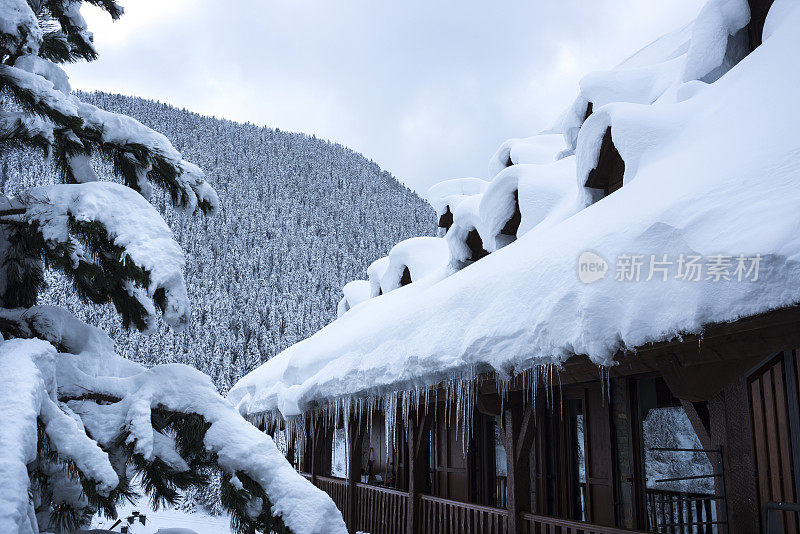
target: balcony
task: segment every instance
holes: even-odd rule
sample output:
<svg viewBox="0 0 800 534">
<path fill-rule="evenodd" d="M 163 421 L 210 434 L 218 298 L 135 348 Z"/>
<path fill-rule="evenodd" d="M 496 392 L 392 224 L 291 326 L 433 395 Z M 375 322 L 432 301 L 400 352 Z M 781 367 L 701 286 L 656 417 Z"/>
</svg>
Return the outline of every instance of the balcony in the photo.
<svg viewBox="0 0 800 534">
<path fill-rule="evenodd" d="M 508 534 L 508 513 L 506 509 L 461 502 L 423 494 L 420 498 L 418 526 L 416 531 L 428 534 Z M 401 534 L 409 532 L 408 510 L 410 495 L 406 492 L 370 484 L 356 483 L 355 500 L 353 519 L 344 516 L 351 531 L 366 532 L 370 534 Z M 604 526 L 528 513 L 521 513 L 523 532 L 527 534 L 630 534 L 640 531 Z M 349 483 L 347 479 L 332 477 L 318 476 L 313 479 L 316 486 L 326 492 L 343 512 L 348 509 Z M 312 480 L 312 475 L 303 473 L 307 479 Z"/>
</svg>

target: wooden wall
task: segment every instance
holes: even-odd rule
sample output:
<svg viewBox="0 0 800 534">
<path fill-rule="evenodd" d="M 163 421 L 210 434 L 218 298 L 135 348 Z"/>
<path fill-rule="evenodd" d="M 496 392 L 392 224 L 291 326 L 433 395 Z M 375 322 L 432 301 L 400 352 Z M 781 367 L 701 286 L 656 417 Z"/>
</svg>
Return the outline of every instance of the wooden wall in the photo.
<svg viewBox="0 0 800 534">
<path fill-rule="evenodd" d="M 747 376 L 752 446 L 752 460 L 755 464 L 757 499 L 760 509 L 767 502 L 798 502 L 798 495 L 800 440 L 800 421 L 798 417 L 798 369 L 795 351 L 784 351 L 775 355 Z M 781 515 L 784 532 L 797 532 L 800 528 L 797 513 Z"/>
</svg>

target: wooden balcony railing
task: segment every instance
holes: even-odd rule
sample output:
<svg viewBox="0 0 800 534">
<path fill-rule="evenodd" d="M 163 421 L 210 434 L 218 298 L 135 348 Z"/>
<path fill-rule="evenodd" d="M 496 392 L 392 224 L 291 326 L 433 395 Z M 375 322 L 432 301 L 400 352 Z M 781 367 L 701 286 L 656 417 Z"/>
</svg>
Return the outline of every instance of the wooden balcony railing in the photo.
<svg viewBox="0 0 800 534">
<path fill-rule="evenodd" d="M 421 523 L 422 531 L 428 534 L 505 534 L 507 530 L 507 511 L 504 509 L 459 502 L 426 495 L 421 495 Z"/>
<path fill-rule="evenodd" d="M 507 509 L 460 502 L 427 495 L 421 495 L 419 525 L 425 534 L 506 534 L 508 527 Z M 357 483 L 356 490 L 355 530 L 372 534 L 404 534 L 407 528 L 409 495 L 405 492 L 369 484 Z M 583 522 L 522 513 L 525 534 L 629 534 L 640 532 L 619 528 L 595 525 Z M 316 485 L 330 496 L 341 511 L 347 509 L 348 481 L 340 478 L 316 476 Z M 308 478 L 312 478 L 309 474 L 301 473 Z"/>
<path fill-rule="evenodd" d="M 495 500 L 494 504 L 500 508 L 507 508 L 507 476 L 497 476 L 496 479 L 495 497 L 494 495 Z"/>
<path fill-rule="evenodd" d="M 331 477 L 317 476 L 316 479 L 316 485 L 330 496 L 339 510 L 347 510 L 348 481 L 345 479 Z"/>
<path fill-rule="evenodd" d="M 691 534 L 714 534 L 718 532 L 720 523 L 716 516 L 716 497 L 712 495 L 647 488 L 646 493 L 648 522 L 649 530 L 660 533 Z"/>
<path fill-rule="evenodd" d="M 408 503 L 408 493 L 388 488 L 361 483 L 355 485 L 358 504 L 356 514 L 356 530 L 373 534 L 403 534 L 406 530 Z"/>
<path fill-rule="evenodd" d="M 623 534 L 642 533 L 642 531 L 637 531 L 615 527 L 596 525 L 580 521 L 569 520 L 537 515 L 523 512 L 522 517 L 526 526 L 525 534 Z"/>
</svg>

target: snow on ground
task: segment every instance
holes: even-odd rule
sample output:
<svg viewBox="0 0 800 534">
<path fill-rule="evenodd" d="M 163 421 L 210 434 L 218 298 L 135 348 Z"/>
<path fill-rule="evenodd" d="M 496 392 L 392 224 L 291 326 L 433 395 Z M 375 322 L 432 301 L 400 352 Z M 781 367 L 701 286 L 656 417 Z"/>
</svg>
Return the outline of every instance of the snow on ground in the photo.
<svg viewBox="0 0 800 534">
<path fill-rule="evenodd" d="M 213 516 L 200 512 L 195 513 L 174 509 L 162 509 L 156 512 L 150 507 L 147 498 L 143 497 L 134 505 L 128 504 L 118 509 L 119 518 L 123 519 L 123 524 L 128 524 L 125 520 L 134 510 L 146 515 L 146 524 L 143 525 L 137 521 L 130 525 L 129 534 L 157 534 L 160 529 L 177 528 L 189 529 L 198 534 L 234 534 L 230 527 L 230 521 L 228 515 Z M 92 521 L 91 528 L 98 529 L 109 529 L 116 521 L 99 516 L 95 516 Z M 113 530 L 119 533 L 119 526 Z"/>
<path fill-rule="evenodd" d="M 191 512 L 175 509 L 162 509 L 155 512 L 149 505 L 145 496 L 133 505 L 127 505 L 118 509 L 119 517 L 123 519 L 123 524 L 128 524 L 125 520 L 134 510 L 146 515 L 146 524 L 144 525 L 137 521 L 130 525 L 129 534 L 165 534 L 165 529 L 187 529 L 197 534 L 236 534 L 230 527 L 230 518 L 226 515 L 214 516 L 199 512 Z M 91 529 L 108 529 L 117 521 L 98 516 L 94 516 L 91 525 Z M 190 533 L 177 531 L 169 534 L 188 534 Z M 119 533 L 119 525 L 113 531 Z"/>
<path fill-rule="evenodd" d="M 239 381 L 228 396 L 246 414 L 280 411 L 285 417 L 302 414 L 320 400 L 332 401 L 366 397 L 429 386 L 457 377 L 492 370 L 503 376 L 548 364 L 558 364 L 575 354 L 587 354 L 597 365 L 612 364 L 616 352 L 700 331 L 709 324 L 733 320 L 800 303 L 800 236 L 800 187 L 800 144 L 794 127 L 800 120 L 800 111 L 794 104 L 800 79 L 796 58 L 800 45 L 800 9 L 785 9 L 783 20 L 773 22 L 765 43 L 713 83 L 691 80 L 653 104 L 618 102 L 595 108 L 577 138 L 576 172 L 566 178 L 579 185 L 560 202 L 551 203 L 547 216 L 571 205 L 548 224 L 538 224 L 514 242 L 434 284 L 409 285 L 365 302 L 311 337 L 283 352 Z M 601 138 L 610 125 L 614 143 L 625 161 L 625 187 L 597 202 L 582 185 L 587 172 L 596 164 Z M 718 39 L 708 57 L 700 58 L 701 50 L 690 50 L 686 64 L 710 66 L 709 57 L 722 61 L 718 44 L 739 28 L 738 0 L 728 0 L 730 12 L 716 0 L 720 25 L 711 24 Z M 591 251 L 611 270 L 592 284 L 582 283 L 578 276 L 579 258 Z M 638 255 L 643 262 L 666 255 L 671 262 L 670 273 L 648 272 L 646 262 L 638 275 L 625 265 Z M 708 263 L 700 278 L 688 277 L 680 260 L 696 256 Z M 480 197 L 470 196 L 455 211 L 470 209 L 481 218 Z M 745 259 L 747 272 L 738 271 L 737 257 Z M 715 260 L 728 263 L 727 270 L 713 269 Z M 564 180 L 558 172 L 543 177 Z M 757 275 L 751 269 L 758 258 Z M 693 27 L 692 43 L 699 28 Z"/>
</svg>

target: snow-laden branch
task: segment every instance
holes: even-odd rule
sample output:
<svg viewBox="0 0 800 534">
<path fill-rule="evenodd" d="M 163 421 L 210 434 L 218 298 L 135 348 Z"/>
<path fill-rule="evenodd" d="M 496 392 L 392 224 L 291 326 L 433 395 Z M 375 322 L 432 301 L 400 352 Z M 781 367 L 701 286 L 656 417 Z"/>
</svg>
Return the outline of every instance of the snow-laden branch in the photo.
<svg viewBox="0 0 800 534">
<path fill-rule="evenodd" d="M 0 112 L 0 142 L 5 143 L 10 143 L 14 145 L 20 145 L 24 144 L 46 149 L 54 143 L 54 137 L 52 123 L 38 116 L 17 112 Z"/>
<path fill-rule="evenodd" d="M 59 406 L 49 397 L 45 397 L 42 402 L 39 416 L 52 445 L 63 457 L 73 461 L 77 467 L 85 476 L 98 483 L 97 489 L 100 494 L 107 495 L 119 484 L 119 478 L 109 462 L 108 454 L 100 449 L 94 441 L 86 435 L 85 430 L 73 419 L 63 412 Z"/>
<path fill-rule="evenodd" d="M 142 197 L 127 187 L 112 182 L 92 182 L 81 184 L 63 184 L 33 188 L 20 198 L 27 208 L 25 220 L 34 226 L 51 250 L 59 250 L 59 245 L 66 245 L 69 264 L 63 268 L 80 269 L 82 265 L 95 265 L 104 273 L 116 273 L 120 276 L 118 294 L 129 299 L 143 313 L 148 324 L 152 325 L 152 315 L 155 311 L 130 282 L 143 273 L 145 280 L 136 279 L 137 284 L 144 285 L 148 297 L 159 301 L 166 322 L 176 329 L 184 327 L 188 322 L 190 311 L 183 274 L 184 257 L 179 245 L 173 240 L 171 231 L 155 209 Z M 106 246 L 112 246 L 117 256 L 111 257 L 99 251 L 107 252 Z M 99 224 L 103 232 L 93 230 L 92 224 Z"/>
<path fill-rule="evenodd" d="M 77 382 L 71 386 L 63 384 L 62 392 L 78 396 L 87 390 L 122 399 L 116 403 L 102 404 L 89 400 L 72 400 L 68 405 L 80 415 L 88 431 L 102 444 L 109 444 L 118 438 L 120 429 L 136 426 L 136 432 L 131 432 L 136 448 L 159 456 L 160 440 L 151 430 L 143 432 L 145 413 L 157 408 L 168 411 L 200 415 L 209 426 L 203 441 L 207 450 L 216 454 L 221 468 L 228 473 L 242 472 L 260 485 L 273 505 L 273 510 L 293 532 L 315 534 L 347 532 L 340 513 L 330 498 L 297 473 L 280 452 L 271 438 L 242 418 L 230 403 L 219 395 L 208 377 L 193 368 L 179 364 L 162 365 L 124 379 L 92 376 L 65 362 L 62 371 Z"/>
<path fill-rule="evenodd" d="M 38 528 L 29 496 L 30 479 L 27 468 L 37 458 L 38 437 L 38 421 L 42 423 L 53 451 L 57 452 L 60 458 L 71 461 L 86 478 L 97 483 L 97 492 L 107 495 L 118 485 L 119 480 L 109 461 L 108 455 L 97 446 L 96 442 L 89 438 L 80 424 L 61 409 L 52 398 L 56 394 L 55 349 L 46 341 L 35 339 L 16 339 L 0 343 L 0 400 L 3 424 L 0 428 L 0 478 L 0 531 L 12 533 L 37 533 Z"/>
<path fill-rule="evenodd" d="M 0 50 L 10 55 L 27 53 L 37 54 L 42 37 L 42 32 L 39 26 L 37 18 L 26 0 L 0 0 L 0 38 Z"/>
<path fill-rule="evenodd" d="M 345 533 L 346 528 L 339 511 L 329 497 L 296 472 L 277 448 L 272 439 L 242 418 L 232 405 L 220 396 L 209 377 L 190 367 L 178 364 L 161 365 L 148 370 L 115 354 L 112 340 L 103 332 L 78 320 L 64 309 L 51 306 L 39 306 L 28 309 L 0 310 L 0 322 L 14 323 L 19 332 L 41 337 L 71 353 L 56 354 L 51 345 L 43 341 L 0 341 L 0 366 L 11 371 L 0 376 L 0 396 L 7 393 L 18 400 L 0 404 L 0 409 L 12 407 L 15 413 L 28 414 L 30 450 L 16 461 L 23 467 L 36 457 L 36 417 L 44 423 L 54 448 L 73 461 L 86 477 L 99 482 L 98 491 L 112 487 L 113 474 L 103 463 L 103 452 L 119 445 L 121 437 L 129 438 L 134 453 L 148 460 L 159 459 L 176 472 L 189 472 L 191 460 L 172 435 L 153 426 L 152 416 L 154 412 L 201 416 L 207 430 L 201 436 L 201 448 L 216 457 L 220 468 L 231 475 L 245 474 L 262 488 L 272 505 L 272 514 L 279 515 L 291 532 L 312 534 Z M 23 360 L 20 348 L 29 343 L 41 353 L 39 367 L 28 365 L 24 370 L 36 378 L 35 383 L 28 379 L 30 400 L 20 405 L 20 386 L 13 383 L 28 380 L 7 361 Z M 17 427 L 0 428 L 0 453 L 26 451 L 22 446 L 5 447 L 13 441 L 4 435 Z M 67 406 L 57 404 L 48 396 L 56 389 Z M 0 532 L 18 532 L 14 529 L 4 529 L 0 527 Z M 51 435 L 50 429 L 57 430 L 61 437 Z M 27 488 L 27 473 L 21 487 Z M 0 499 L 5 499 L 4 489 L 0 489 Z M 83 426 L 72 418 L 78 416 Z"/>
<path fill-rule="evenodd" d="M 28 493 L 30 482 L 26 465 L 35 459 L 37 451 L 37 419 L 45 392 L 43 381 L 34 359 L 44 356 L 52 356 L 55 351 L 48 343 L 38 340 L 13 340 L 0 343 L 0 367 L 3 371 L 0 375 L 0 411 L 3 423 L 0 428 L 0 481 L 0 532 L 27 534 L 37 533 L 38 529 Z"/>
<path fill-rule="evenodd" d="M 148 128 L 131 117 L 105 111 L 81 101 L 74 95 L 61 92 L 46 76 L 15 67 L 0 64 L 0 87 L 9 90 L 17 100 L 54 123 L 57 128 L 67 130 L 74 138 L 66 136 L 71 153 L 89 150 L 92 145 L 114 157 L 116 166 L 129 186 L 140 191 L 147 191 L 142 183 L 144 176 L 168 190 L 175 204 L 189 213 L 198 208 L 208 214 L 214 214 L 218 207 L 218 198 L 215 192 L 205 180 L 204 174 L 196 165 L 184 160 L 165 136 Z M 30 63 L 38 65 L 39 61 Z"/>
</svg>

